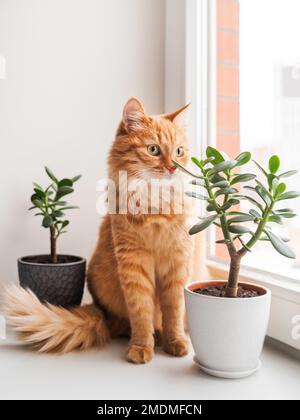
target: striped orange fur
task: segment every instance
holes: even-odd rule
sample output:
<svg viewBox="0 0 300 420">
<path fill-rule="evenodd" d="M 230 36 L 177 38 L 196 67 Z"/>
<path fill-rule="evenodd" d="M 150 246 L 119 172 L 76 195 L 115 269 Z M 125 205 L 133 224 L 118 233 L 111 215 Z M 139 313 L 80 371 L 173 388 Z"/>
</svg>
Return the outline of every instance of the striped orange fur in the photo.
<svg viewBox="0 0 300 420">
<path fill-rule="evenodd" d="M 26 341 L 38 345 L 41 351 L 55 350 L 61 352 L 107 341 L 109 336 L 130 335 L 130 341 L 126 359 L 134 363 L 146 363 L 152 358 L 154 350 L 154 337 L 161 339 L 163 347 L 166 352 L 175 356 L 187 355 L 188 347 L 184 329 L 184 313 L 183 288 L 189 277 L 190 262 L 192 251 L 192 243 L 188 234 L 186 213 L 175 214 L 171 210 L 171 214 L 107 214 L 101 224 L 98 243 L 89 264 L 87 279 L 89 288 L 94 300 L 94 309 L 79 308 L 71 312 L 49 306 L 45 309 L 38 309 L 38 303 L 32 304 L 34 296 L 29 294 L 22 304 L 22 297 L 10 295 L 9 313 L 13 323 L 23 335 Z M 119 171 L 127 171 L 129 180 L 151 176 L 162 177 L 173 164 L 174 158 L 184 166 L 190 157 L 184 129 L 180 120 L 185 110 L 186 106 L 170 115 L 150 116 L 146 114 L 141 103 L 133 97 L 126 104 L 121 122 L 109 155 L 109 177 L 118 184 Z M 147 147 L 154 144 L 160 147 L 161 153 L 158 157 L 149 154 Z M 77 324 L 80 329 L 77 339 L 72 341 L 72 334 Z M 176 150 L 180 146 L 183 150 L 183 155 L 176 158 Z M 94 322 L 98 317 L 97 329 Z M 23 317 L 23 323 L 17 320 Z M 93 327 L 97 332 L 92 333 Z"/>
</svg>

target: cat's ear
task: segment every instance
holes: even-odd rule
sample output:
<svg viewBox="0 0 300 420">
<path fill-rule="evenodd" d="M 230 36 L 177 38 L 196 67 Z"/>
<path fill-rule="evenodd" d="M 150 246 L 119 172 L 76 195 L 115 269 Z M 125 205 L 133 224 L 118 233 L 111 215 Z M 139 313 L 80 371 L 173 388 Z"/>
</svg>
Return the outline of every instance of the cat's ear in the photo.
<svg viewBox="0 0 300 420">
<path fill-rule="evenodd" d="M 123 121 L 126 131 L 129 132 L 137 130 L 142 128 L 144 124 L 146 119 L 146 115 L 143 107 L 141 102 L 138 99 L 134 98 L 130 98 L 127 102 L 124 108 L 123 113 Z"/>
<path fill-rule="evenodd" d="M 190 103 L 180 108 L 174 112 L 173 113 L 164 115 L 164 117 L 177 125 L 183 127 L 185 127 L 187 122 L 187 117 L 186 112 L 190 105 Z"/>
</svg>

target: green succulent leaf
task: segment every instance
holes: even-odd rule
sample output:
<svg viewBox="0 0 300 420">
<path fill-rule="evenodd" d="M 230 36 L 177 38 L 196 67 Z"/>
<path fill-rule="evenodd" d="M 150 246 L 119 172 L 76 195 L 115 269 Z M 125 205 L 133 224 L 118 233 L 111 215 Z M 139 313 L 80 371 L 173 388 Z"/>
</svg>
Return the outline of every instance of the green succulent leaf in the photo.
<svg viewBox="0 0 300 420">
<path fill-rule="evenodd" d="M 34 188 L 35 194 L 42 200 L 44 199 L 46 194 L 45 193 L 44 191 L 37 188 Z"/>
<path fill-rule="evenodd" d="M 214 242 L 217 244 L 225 244 L 230 243 L 230 241 L 225 239 L 221 239 L 223 240 L 218 240 Z"/>
<path fill-rule="evenodd" d="M 279 169 L 280 165 L 280 159 L 277 155 L 273 155 L 269 160 L 269 170 L 272 174 L 276 174 Z"/>
<path fill-rule="evenodd" d="M 208 217 L 202 221 L 202 222 L 195 225 L 189 230 L 189 234 L 192 235 L 193 235 L 202 231 L 210 226 L 218 217 L 218 215 L 217 214 Z"/>
<path fill-rule="evenodd" d="M 278 224 L 282 224 L 282 220 L 280 216 L 275 214 L 272 215 L 268 217 L 268 222 L 273 222 Z"/>
<path fill-rule="evenodd" d="M 240 223 L 252 221 L 256 218 L 251 215 L 247 214 L 243 214 L 245 215 L 241 215 L 233 217 L 228 220 L 228 224 L 236 223 Z"/>
<path fill-rule="evenodd" d="M 194 179 L 189 182 L 189 183 L 193 185 L 202 186 L 200 187 L 205 187 L 205 186 L 204 182 L 200 179 Z"/>
<path fill-rule="evenodd" d="M 69 221 L 67 220 L 57 220 L 56 223 L 57 226 L 60 226 L 60 230 L 61 229 L 68 225 L 69 223 Z"/>
<path fill-rule="evenodd" d="M 249 152 L 242 152 L 242 153 L 238 155 L 235 159 L 237 163 L 236 162 L 236 166 L 241 166 L 247 164 L 251 159 L 251 153 Z"/>
<path fill-rule="evenodd" d="M 203 162 L 199 161 L 196 157 L 192 157 L 191 159 L 193 163 L 201 169 L 203 169 Z"/>
<path fill-rule="evenodd" d="M 42 187 L 37 183 L 33 182 L 33 184 L 34 188 L 35 188 L 43 192 L 44 192 Z"/>
<path fill-rule="evenodd" d="M 213 205 L 209 204 L 206 208 L 206 209 L 208 212 L 215 211 L 215 207 Z"/>
<path fill-rule="evenodd" d="M 210 176 L 220 172 L 223 172 L 232 168 L 236 165 L 236 161 L 234 160 L 231 160 L 227 161 L 221 162 L 217 164 L 212 168 L 208 171 L 207 175 Z"/>
<path fill-rule="evenodd" d="M 266 241 L 270 242 L 270 238 L 269 240 L 268 236 L 262 236 L 258 239 L 261 241 Z M 286 237 L 280 237 L 280 238 L 282 241 L 287 243 L 290 242 L 290 239 Z"/>
<path fill-rule="evenodd" d="M 234 194 L 238 192 L 238 190 L 234 188 L 223 188 L 225 189 L 221 189 L 216 192 L 215 197 L 217 197 L 223 195 L 227 195 Z"/>
<path fill-rule="evenodd" d="M 230 211 L 232 212 L 228 212 L 227 215 L 230 216 L 239 216 L 241 215 L 248 216 L 248 213 L 243 212 L 239 211 Z"/>
<path fill-rule="evenodd" d="M 194 192 L 188 192 L 184 193 L 189 197 L 194 198 L 196 198 L 200 200 L 207 200 L 208 198 L 208 197 L 198 193 Z"/>
<path fill-rule="evenodd" d="M 244 186 L 243 188 L 251 191 L 256 192 L 256 191 L 255 187 L 251 186 Z"/>
<path fill-rule="evenodd" d="M 292 171 L 288 171 L 283 173 L 277 176 L 280 178 L 285 178 L 293 176 L 297 174 L 299 172 L 296 170 L 290 170 Z"/>
<path fill-rule="evenodd" d="M 208 158 L 202 161 L 203 162 L 203 166 L 207 166 L 205 165 L 212 163 L 214 161 L 214 157 L 209 157 L 211 158 Z"/>
<path fill-rule="evenodd" d="M 68 206 L 60 208 L 61 211 L 73 209 L 79 209 L 79 207 L 77 206 Z"/>
<path fill-rule="evenodd" d="M 54 218 L 60 218 L 64 216 L 64 213 L 60 210 L 56 210 L 52 212 L 51 216 Z"/>
<path fill-rule="evenodd" d="M 241 202 L 237 199 L 230 199 L 221 207 L 222 211 L 226 211 L 233 206 L 238 204 Z"/>
<path fill-rule="evenodd" d="M 284 241 L 272 232 L 266 229 L 265 228 L 265 232 L 270 241 L 275 249 L 282 255 L 288 258 L 290 258 L 295 259 L 296 257 L 295 253 L 288 247 Z"/>
<path fill-rule="evenodd" d="M 247 182 L 252 180 L 256 178 L 256 175 L 252 174 L 248 173 L 250 174 L 241 174 L 234 177 L 230 183 L 232 185 L 244 182 Z"/>
<path fill-rule="evenodd" d="M 216 182 L 227 181 L 225 177 L 221 176 L 218 172 L 217 174 L 214 174 L 210 179 L 210 181 L 213 185 L 214 184 L 218 183 Z"/>
<path fill-rule="evenodd" d="M 256 179 L 255 181 L 256 183 L 261 189 L 264 193 L 266 195 L 270 198 L 271 201 L 272 197 L 272 196 L 265 186 L 258 180 Z"/>
<path fill-rule="evenodd" d="M 244 195 L 236 195 L 236 197 L 237 197 L 241 200 L 246 200 L 250 202 L 257 207 L 262 211 L 263 211 L 263 206 L 256 200 L 254 198 L 250 196 Z"/>
<path fill-rule="evenodd" d="M 277 199 L 277 201 L 292 199 L 296 198 L 300 196 L 300 192 L 294 191 L 288 191 L 290 192 L 286 192 L 281 195 Z"/>
<path fill-rule="evenodd" d="M 261 219 L 262 215 L 261 217 L 261 213 L 260 215 L 255 209 L 251 209 L 249 212 L 249 214 L 253 216 L 254 218 L 258 218 Z"/>
<path fill-rule="evenodd" d="M 65 201 L 51 201 L 50 204 L 50 206 L 66 206 L 67 204 L 67 202 Z"/>
<path fill-rule="evenodd" d="M 49 215 L 45 215 L 42 222 L 42 226 L 46 228 L 48 228 L 53 224 L 53 220 L 51 216 Z"/>
<path fill-rule="evenodd" d="M 276 210 L 276 213 L 289 213 L 293 212 L 293 210 L 289 208 L 282 208 L 284 209 L 280 209 Z"/>
<path fill-rule="evenodd" d="M 231 233 L 242 235 L 247 233 L 251 233 L 251 230 L 245 226 L 233 225 L 230 224 L 228 228 Z"/>
<path fill-rule="evenodd" d="M 179 169 L 183 172 L 195 178 L 202 179 L 204 179 L 204 177 L 199 175 L 194 174 L 185 168 L 177 162 L 176 161 L 172 161 L 175 167 Z"/>
<path fill-rule="evenodd" d="M 35 200 L 32 200 L 32 202 L 34 205 L 36 207 L 41 209 L 43 206 L 43 202 L 37 199 L 33 199 Z"/>
<path fill-rule="evenodd" d="M 232 198 L 228 200 L 228 203 L 232 205 L 236 205 L 240 203 L 240 200 L 237 198 Z"/>
<path fill-rule="evenodd" d="M 268 173 L 267 172 L 257 161 L 253 160 L 253 161 L 256 165 L 266 177 L 268 177 Z"/>
<path fill-rule="evenodd" d="M 77 182 L 82 176 L 83 175 L 78 175 L 74 177 L 73 176 L 72 181 L 73 183 Z"/>
<path fill-rule="evenodd" d="M 226 161 L 225 160 L 221 153 L 216 149 L 210 146 L 208 146 L 206 150 L 206 154 L 207 158 L 213 158 L 213 159 L 212 163 L 215 165 L 220 163 L 224 161 Z"/>
<path fill-rule="evenodd" d="M 212 185 L 212 188 L 226 188 L 230 186 L 229 182 L 224 180 L 217 182 Z"/>
<path fill-rule="evenodd" d="M 293 218 L 297 216 L 296 214 L 292 212 L 290 213 L 282 213 L 276 212 L 276 215 L 280 216 L 280 217 L 289 219 Z"/>
<path fill-rule="evenodd" d="M 56 197 L 58 200 L 62 197 L 73 192 L 74 190 L 74 189 L 68 186 L 63 186 L 59 188 L 57 192 Z"/>
<path fill-rule="evenodd" d="M 64 186 L 72 187 L 73 185 L 73 181 L 70 179 L 65 178 L 63 179 L 62 180 L 58 182 L 58 185 L 59 189 Z"/>
<path fill-rule="evenodd" d="M 276 186 L 275 191 L 275 195 L 276 199 L 277 197 L 282 195 L 285 192 L 286 188 L 286 184 L 284 183 L 280 183 Z"/>
<path fill-rule="evenodd" d="M 268 182 L 268 187 L 269 185 L 270 190 L 274 190 L 278 184 L 279 183 L 278 178 L 276 175 L 272 174 L 268 174 L 267 178 Z"/>
<path fill-rule="evenodd" d="M 266 194 L 265 190 L 261 187 L 257 185 L 255 189 L 257 193 L 269 207 L 270 203 L 271 205 L 271 200 L 268 194 Z"/>
<path fill-rule="evenodd" d="M 40 197 L 37 193 L 36 193 L 31 196 L 31 201 L 34 206 L 40 208 L 42 208 L 44 204 Z"/>
<path fill-rule="evenodd" d="M 47 174 L 50 178 L 52 180 L 57 184 L 58 183 L 58 179 L 54 176 L 53 172 L 46 166 L 45 165 L 45 170 Z"/>
</svg>

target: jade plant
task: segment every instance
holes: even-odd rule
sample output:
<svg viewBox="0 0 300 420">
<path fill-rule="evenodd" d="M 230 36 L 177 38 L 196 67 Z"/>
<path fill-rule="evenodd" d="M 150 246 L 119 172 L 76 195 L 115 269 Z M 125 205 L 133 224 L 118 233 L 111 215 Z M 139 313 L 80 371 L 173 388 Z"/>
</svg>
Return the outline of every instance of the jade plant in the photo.
<svg viewBox="0 0 300 420">
<path fill-rule="evenodd" d="M 203 191 L 197 192 L 188 192 L 187 196 L 206 201 L 207 205 L 206 209 L 209 214 L 206 218 L 200 218 L 200 222 L 191 228 L 189 232 L 192 235 L 201 232 L 213 224 L 222 230 L 222 239 L 215 242 L 226 246 L 230 257 L 230 267 L 226 290 L 226 297 L 237 297 L 238 284 L 241 260 L 254 246 L 259 241 L 269 241 L 278 253 L 289 258 L 295 258 L 295 253 L 287 246 L 288 239 L 276 235 L 272 228 L 273 223 L 282 224 L 284 219 L 290 219 L 297 215 L 289 208 L 283 208 L 281 202 L 292 199 L 300 196 L 298 191 L 286 191 L 286 185 L 282 180 L 296 174 L 296 170 L 280 173 L 280 158 L 275 155 L 270 158 L 267 169 L 263 168 L 258 162 L 254 161 L 263 176 L 263 181 L 258 180 L 256 174 L 240 172 L 240 168 L 245 166 L 251 159 L 251 152 L 244 152 L 240 154 L 233 160 L 228 159 L 225 154 L 212 147 L 208 147 L 206 151 L 206 158 L 202 160 L 193 157 L 191 161 L 200 169 L 200 174 L 194 174 L 175 161 L 173 162 L 176 167 L 194 178 L 191 183 Z M 239 206 L 241 200 L 246 200 L 251 204 L 249 212 L 241 212 Z M 249 185 L 250 180 L 253 185 Z"/>
<path fill-rule="evenodd" d="M 50 229 L 50 244 L 51 262 L 55 264 L 58 262 L 57 248 L 57 241 L 60 235 L 66 232 L 65 229 L 70 222 L 65 217 L 64 211 L 79 208 L 76 206 L 71 206 L 65 201 L 61 201 L 62 197 L 66 196 L 74 191 L 73 184 L 81 178 L 81 174 L 70 179 L 66 178 L 59 180 L 48 167 L 44 167 L 48 176 L 51 180 L 51 183 L 44 189 L 38 184 L 34 182 L 33 184 L 34 188 L 34 193 L 31 197 L 31 201 L 33 205 L 29 210 L 35 209 L 39 211 L 34 215 L 38 216 L 42 216 L 42 227 Z"/>
</svg>

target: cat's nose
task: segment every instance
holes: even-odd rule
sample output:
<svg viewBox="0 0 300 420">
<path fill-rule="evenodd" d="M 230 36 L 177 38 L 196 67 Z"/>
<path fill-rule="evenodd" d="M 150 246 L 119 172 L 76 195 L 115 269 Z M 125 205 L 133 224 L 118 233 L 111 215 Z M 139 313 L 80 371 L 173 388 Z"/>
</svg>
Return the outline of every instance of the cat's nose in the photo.
<svg viewBox="0 0 300 420">
<path fill-rule="evenodd" d="M 175 172 L 176 168 L 175 166 L 167 166 L 166 169 L 170 172 L 168 173 L 173 174 Z"/>
</svg>

